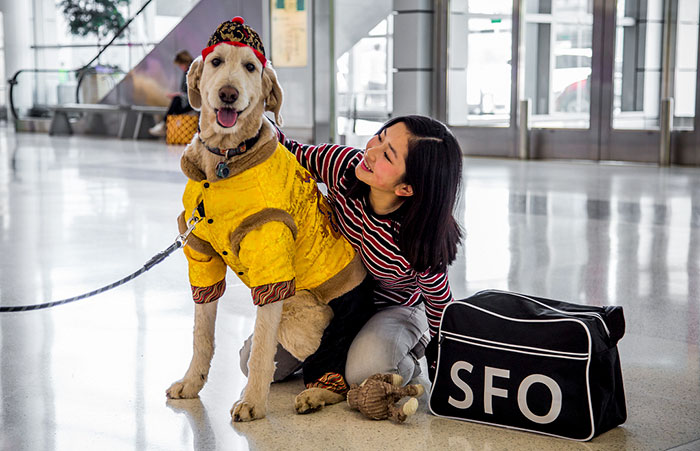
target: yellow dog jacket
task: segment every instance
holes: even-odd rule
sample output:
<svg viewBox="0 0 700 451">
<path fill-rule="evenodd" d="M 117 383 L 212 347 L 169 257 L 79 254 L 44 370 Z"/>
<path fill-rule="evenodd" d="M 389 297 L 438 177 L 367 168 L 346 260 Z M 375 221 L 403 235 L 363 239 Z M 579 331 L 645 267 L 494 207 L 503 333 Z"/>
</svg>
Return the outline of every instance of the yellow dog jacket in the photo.
<svg viewBox="0 0 700 451">
<path fill-rule="evenodd" d="M 202 218 L 193 231 L 195 236 L 210 243 L 219 256 L 212 257 L 199 253 L 186 245 L 185 250 L 189 265 L 190 284 L 194 287 L 222 286 L 228 265 L 249 288 L 270 284 L 295 280 L 297 290 L 310 289 L 317 287 L 338 273 L 354 258 L 355 251 L 341 235 L 334 221 L 332 210 L 311 176 L 282 145 L 278 144 L 273 154 L 262 163 L 241 173 L 214 183 L 205 180 L 198 182 L 189 179 L 183 197 L 186 218 L 194 215 Z M 221 293 L 207 300 L 215 300 L 224 293 L 222 288 Z"/>
</svg>

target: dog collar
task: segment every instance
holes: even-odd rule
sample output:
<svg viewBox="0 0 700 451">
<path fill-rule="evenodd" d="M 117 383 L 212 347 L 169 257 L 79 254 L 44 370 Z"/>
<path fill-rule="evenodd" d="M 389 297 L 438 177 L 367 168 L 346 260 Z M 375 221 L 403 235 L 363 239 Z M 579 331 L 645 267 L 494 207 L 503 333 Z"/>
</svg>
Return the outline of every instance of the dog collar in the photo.
<svg viewBox="0 0 700 451">
<path fill-rule="evenodd" d="M 224 157 L 227 160 L 235 156 L 241 155 L 245 153 L 256 144 L 259 139 L 262 127 L 258 130 L 257 134 L 253 137 L 240 143 L 237 147 L 233 148 L 224 149 L 208 146 L 203 140 L 200 135 L 201 131 L 198 126 L 198 132 L 197 136 L 201 144 L 210 152 L 216 155 Z M 228 177 L 230 170 L 225 162 L 218 162 L 216 170 L 217 176 L 220 178 L 224 178 Z"/>
</svg>

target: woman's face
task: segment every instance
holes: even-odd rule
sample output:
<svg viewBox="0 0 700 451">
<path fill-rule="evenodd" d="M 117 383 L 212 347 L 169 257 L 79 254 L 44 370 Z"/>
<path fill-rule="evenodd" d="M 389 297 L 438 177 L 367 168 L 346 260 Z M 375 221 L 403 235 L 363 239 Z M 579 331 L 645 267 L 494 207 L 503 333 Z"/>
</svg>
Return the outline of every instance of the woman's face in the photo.
<svg viewBox="0 0 700 451">
<path fill-rule="evenodd" d="M 355 170 L 357 178 L 368 185 L 373 189 L 388 192 L 392 192 L 398 196 L 412 195 L 412 191 L 406 191 L 406 187 L 411 188 L 403 182 L 406 170 L 405 162 L 408 154 L 408 141 L 411 135 L 404 123 L 398 122 L 374 135 L 367 144 L 363 159 Z"/>
</svg>

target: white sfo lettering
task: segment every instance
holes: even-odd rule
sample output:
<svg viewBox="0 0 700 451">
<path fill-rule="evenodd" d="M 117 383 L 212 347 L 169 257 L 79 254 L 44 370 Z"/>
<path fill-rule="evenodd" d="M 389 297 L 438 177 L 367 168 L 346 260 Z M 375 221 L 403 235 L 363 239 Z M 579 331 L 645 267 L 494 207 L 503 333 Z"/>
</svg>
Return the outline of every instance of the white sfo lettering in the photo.
<svg viewBox="0 0 700 451">
<path fill-rule="evenodd" d="M 534 374 L 526 377 L 519 385 L 517 395 L 517 401 L 520 412 L 529 420 L 539 424 L 547 424 L 555 421 L 561 412 L 562 404 L 562 394 L 560 386 L 550 377 L 540 374 Z M 510 370 L 484 366 L 484 413 L 493 414 L 493 397 L 508 398 L 508 390 L 504 388 L 499 388 L 495 378 L 510 379 Z M 453 364 L 450 372 L 452 381 L 464 394 L 464 400 L 458 400 L 449 395 L 448 403 L 456 408 L 467 409 L 472 406 L 474 398 L 473 391 L 465 381 L 459 377 L 459 371 L 464 370 L 471 374 L 474 368 L 472 364 L 464 361 L 458 361 Z M 552 396 L 552 401 L 548 413 L 541 416 L 533 413 L 527 403 L 527 395 L 530 388 L 537 383 L 542 384 L 549 389 Z"/>
<path fill-rule="evenodd" d="M 510 371 L 504 369 L 494 368 L 486 366 L 484 373 L 485 382 L 484 387 L 484 411 L 489 414 L 493 414 L 493 408 L 492 401 L 494 396 L 505 398 L 508 399 L 508 392 L 504 389 L 494 387 L 494 377 L 499 377 L 507 379 L 510 377 Z"/>
<path fill-rule="evenodd" d="M 454 384 L 464 392 L 466 398 L 462 401 L 458 401 L 450 396 L 448 399 L 448 403 L 457 408 L 464 409 L 471 407 L 473 400 L 473 393 L 471 389 L 464 381 L 459 378 L 458 372 L 461 370 L 467 370 L 470 374 L 474 366 L 469 363 L 462 361 L 458 361 L 451 367 L 451 378 Z"/>
<path fill-rule="evenodd" d="M 552 422 L 557 418 L 561 411 L 562 403 L 562 394 L 561 389 L 557 383 L 551 378 L 540 374 L 534 374 L 525 378 L 521 383 L 518 390 L 518 406 L 525 417 L 534 422 L 540 424 L 547 424 Z M 552 396 L 552 403 L 549 412 L 543 416 L 539 416 L 531 412 L 527 404 L 527 393 L 530 387 L 536 383 L 542 383 L 549 389 Z"/>
</svg>

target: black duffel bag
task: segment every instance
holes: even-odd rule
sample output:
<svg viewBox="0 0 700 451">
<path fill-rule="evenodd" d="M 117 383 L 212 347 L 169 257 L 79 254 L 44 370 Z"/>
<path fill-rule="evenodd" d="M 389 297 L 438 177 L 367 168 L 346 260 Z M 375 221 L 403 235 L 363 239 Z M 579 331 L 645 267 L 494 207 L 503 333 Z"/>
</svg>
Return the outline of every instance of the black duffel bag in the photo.
<svg viewBox="0 0 700 451">
<path fill-rule="evenodd" d="M 586 441 L 626 421 L 626 405 L 617 342 L 624 335 L 625 325 L 622 307 L 601 307 L 578 305 L 496 290 L 484 290 L 464 300 L 451 302 L 445 309 L 440 326 L 437 366 L 429 400 L 430 411 L 437 416 L 511 428 L 581 441 Z"/>
</svg>

